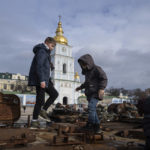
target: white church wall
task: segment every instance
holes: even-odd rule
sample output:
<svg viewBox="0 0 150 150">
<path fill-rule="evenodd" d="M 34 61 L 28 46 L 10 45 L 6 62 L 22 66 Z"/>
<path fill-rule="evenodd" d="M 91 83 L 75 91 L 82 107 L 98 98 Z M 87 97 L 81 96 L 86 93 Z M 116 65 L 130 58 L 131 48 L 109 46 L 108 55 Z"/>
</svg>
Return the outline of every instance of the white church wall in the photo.
<svg viewBox="0 0 150 150">
<path fill-rule="evenodd" d="M 58 103 L 58 102 L 63 104 L 63 99 L 67 100 L 67 104 L 72 104 L 77 103 L 77 101 L 78 97 L 82 94 L 80 92 L 76 92 L 75 90 L 77 86 L 80 86 L 80 82 L 75 82 L 74 75 L 75 75 L 74 70 L 74 59 L 72 56 L 72 48 L 71 46 L 59 44 L 57 43 L 54 51 L 52 51 L 51 56 L 52 59 L 51 59 L 55 67 L 55 69 L 52 73 L 52 79 L 53 77 L 55 87 L 59 93 L 59 95 L 55 102 L 55 104 Z M 66 73 L 63 73 L 63 64 L 66 64 Z"/>
<path fill-rule="evenodd" d="M 54 51 L 53 50 L 51 54 L 54 55 L 52 54 L 57 54 L 67 56 L 72 57 L 72 47 L 68 45 L 64 45 L 57 43 L 55 48 Z"/>
<path fill-rule="evenodd" d="M 74 93 L 73 90 L 74 92 L 73 84 L 72 86 L 73 83 L 67 81 L 55 80 L 55 86 L 59 93 L 59 97 L 57 98 L 58 100 L 54 103 L 58 103 L 58 101 L 61 103 L 63 103 L 63 98 L 66 97 L 67 97 L 67 103 L 69 104 L 73 104 L 74 102 L 74 95 L 73 97 Z"/>
<path fill-rule="evenodd" d="M 55 59 L 56 60 L 52 59 L 54 63 L 55 69 L 55 73 L 54 77 L 55 76 L 54 78 L 61 79 L 72 80 L 73 82 L 74 78 L 74 59 L 70 57 L 66 57 L 61 55 L 55 55 Z M 63 72 L 63 64 L 66 64 L 66 71 L 68 72 L 64 73 Z"/>
</svg>

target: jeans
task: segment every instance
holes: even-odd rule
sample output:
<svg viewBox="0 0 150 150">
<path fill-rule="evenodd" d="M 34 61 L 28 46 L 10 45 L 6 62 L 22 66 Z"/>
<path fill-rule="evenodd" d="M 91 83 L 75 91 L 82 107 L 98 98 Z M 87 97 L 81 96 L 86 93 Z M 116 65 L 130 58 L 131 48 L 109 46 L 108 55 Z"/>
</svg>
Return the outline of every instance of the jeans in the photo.
<svg viewBox="0 0 150 150">
<path fill-rule="evenodd" d="M 99 100 L 95 98 L 91 98 L 88 103 L 88 112 L 89 110 L 88 122 L 94 124 L 100 124 L 100 121 L 97 114 L 96 110 L 96 106 Z"/>
<path fill-rule="evenodd" d="M 51 81 L 50 79 L 48 86 L 49 87 L 43 88 L 39 87 L 41 86 L 36 86 L 36 103 L 34 107 L 33 114 L 33 118 L 34 120 L 38 119 L 39 114 L 41 110 L 42 105 L 43 107 L 43 109 L 46 110 L 48 109 L 50 105 L 54 103 L 55 99 L 58 97 L 58 93 L 56 89 L 54 87 L 52 82 Z M 50 96 L 45 103 L 45 92 L 48 93 L 49 97 Z"/>
</svg>

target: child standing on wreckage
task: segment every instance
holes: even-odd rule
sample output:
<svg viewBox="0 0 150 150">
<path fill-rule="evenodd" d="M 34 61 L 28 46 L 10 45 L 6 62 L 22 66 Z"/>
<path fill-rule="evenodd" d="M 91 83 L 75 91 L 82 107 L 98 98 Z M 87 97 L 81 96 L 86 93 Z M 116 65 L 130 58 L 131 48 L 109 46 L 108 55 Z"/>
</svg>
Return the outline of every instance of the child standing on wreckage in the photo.
<svg viewBox="0 0 150 150">
<path fill-rule="evenodd" d="M 100 121 L 97 114 L 96 110 L 96 106 L 98 102 L 98 101 L 103 99 L 104 91 L 105 87 L 106 89 L 107 81 L 107 77 L 105 73 L 102 69 L 102 68 L 94 64 L 94 61 L 91 55 L 87 54 L 85 54 L 78 59 L 78 63 L 79 63 L 82 69 L 82 74 L 85 75 L 85 81 L 81 86 L 76 88 L 76 91 L 83 89 L 85 89 L 85 95 L 87 96 L 88 104 L 88 110 L 89 112 L 88 121 L 86 125 L 83 129 L 97 133 L 101 132 L 100 129 Z"/>
<path fill-rule="evenodd" d="M 47 37 L 44 43 L 36 45 L 33 49 L 33 51 L 35 55 L 32 62 L 29 74 L 29 78 L 28 85 L 31 86 L 36 86 L 36 103 L 34 107 L 32 123 L 31 121 L 31 127 L 34 128 L 39 128 L 40 126 L 39 122 L 38 121 L 38 116 L 47 121 L 50 122 L 47 112 L 46 112 L 50 105 L 53 104 L 53 103 L 58 96 L 58 93 L 56 89 L 55 89 L 50 77 L 50 67 L 52 71 L 54 68 L 52 62 L 51 64 L 51 59 L 50 54 L 51 52 L 54 48 L 56 44 L 55 40 L 51 37 Z M 50 96 L 45 103 L 45 92 Z"/>
</svg>

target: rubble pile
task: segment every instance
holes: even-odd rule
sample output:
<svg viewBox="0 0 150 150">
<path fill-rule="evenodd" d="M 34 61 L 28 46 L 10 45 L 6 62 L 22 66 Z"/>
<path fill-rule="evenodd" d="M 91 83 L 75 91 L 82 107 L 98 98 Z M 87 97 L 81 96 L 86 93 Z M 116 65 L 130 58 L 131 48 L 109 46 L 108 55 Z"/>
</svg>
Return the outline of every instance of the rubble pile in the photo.
<svg viewBox="0 0 150 150">
<path fill-rule="evenodd" d="M 103 122 L 110 121 L 121 121 L 126 118 L 127 119 L 134 119 L 139 117 L 138 111 L 136 106 L 132 104 L 128 103 L 125 103 L 121 104 L 112 104 L 108 106 L 105 106 L 105 107 L 99 104 L 97 107 L 97 111 L 100 118 L 100 120 L 101 118 Z"/>
<path fill-rule="evenodd" d="M 88 112 L 83 110 L 81 113 L 81 111 L 77 109 L 76 105 L 67 105 L 65 106 L 59 103 L 57 103 L 55 108 L 53 110 L 49 115 L 49 116 L 51 119 L 52 120 L 56 122 L 64 122 L 73 123 L 81 121 L 85 121 L 87 120 Z"/>
<path fill-rule="evenodd" d="M 58 103 L 51 113 L 49 113 L 49 117 L 55 122 L 48 124 L 43 128 L 32 130 L 30 128 L 30 116 L 27 115 L 26 125 L 22 125 L 18 123 L 14 123 L 20 118 L 20 101 L 18 97 L 14 95 L 5 95 L 0 93 L 0 149 L 13 148 L 19 147 L 24 150 L 31 150 L 35 148 L 47 150 L 48 149 L 54 149 L 82 150 L 94 150 L 119 150 L 123 149 L 134 150 L 142 150 L 144 146 L 145 141 L 143 131 L 141 126 L 141 122 L 135 122 L 134 118 L 135 119 L 139 120 L 136 106 L 127 103 L 119 104 L 111 104 L 109 107 L 100 105 L 97 106 L 97 111 L 99 116 L 101 120 L 101 126 L 102 132 L 97 134 L 90 132 L 86 131 L 82 131 L 83 127 L 86 123 L 88 116 L 88 112 L 87 108 L 79 109 L 77 105 L 67 105 L 65 106 Z M 124 118 L 128 120 L 128 122 L 122 122 Z M 129 120 L 134 120 L 132 121 L 129 122 Z"/>
<path fill-rule="evenodd" d="M 132 104 L 128 103 L 125 103 L 121 104 L 112 104 L 108 106 L 102 106 L 100 103 L 97 107 L 97 111 L 99 118 L 102 122 L 113 121 L 121 121 L 125 119 L 131 119 L 129 120 L 135 119 L 139 117 L 138 111 L 136 106 Z M 53 121 L 58 122 L 68 122 L 72 123 L 79 122 L 87 121 L 88 115 L 88 110 L 89 109 L 85 108 L 81 111 L 80 111 L 74 107 L 70 105 L 63 106 L 62 104 L 58 103 L 54 109 L 53 110 L 51 114 L 50 112 L 50 117 Z"/>
</svg>

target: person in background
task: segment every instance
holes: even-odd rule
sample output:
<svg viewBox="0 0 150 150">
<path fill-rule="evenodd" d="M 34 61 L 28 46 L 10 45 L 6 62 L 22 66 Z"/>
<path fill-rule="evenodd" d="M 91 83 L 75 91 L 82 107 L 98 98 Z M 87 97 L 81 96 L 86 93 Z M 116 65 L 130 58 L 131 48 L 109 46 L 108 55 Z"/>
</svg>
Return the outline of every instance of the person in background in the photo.
<svg viewBox="0 0 150 150">
<path fill-rule="evenodd" d="M 23 95 L 22 108 L 23 106 L 24 114 L 26 110 L 26 95 Z"/>
<path fill-rule="evenodd" d="M 150 150 L 150 96 L 142 98 L 138 101 L 138 106 L 137 104 L 139 114 L 142 115 L 144 114 L 143 123 L 144 134 L 146 138 L 146 140 L 144 150 Z"/>
</svg>

